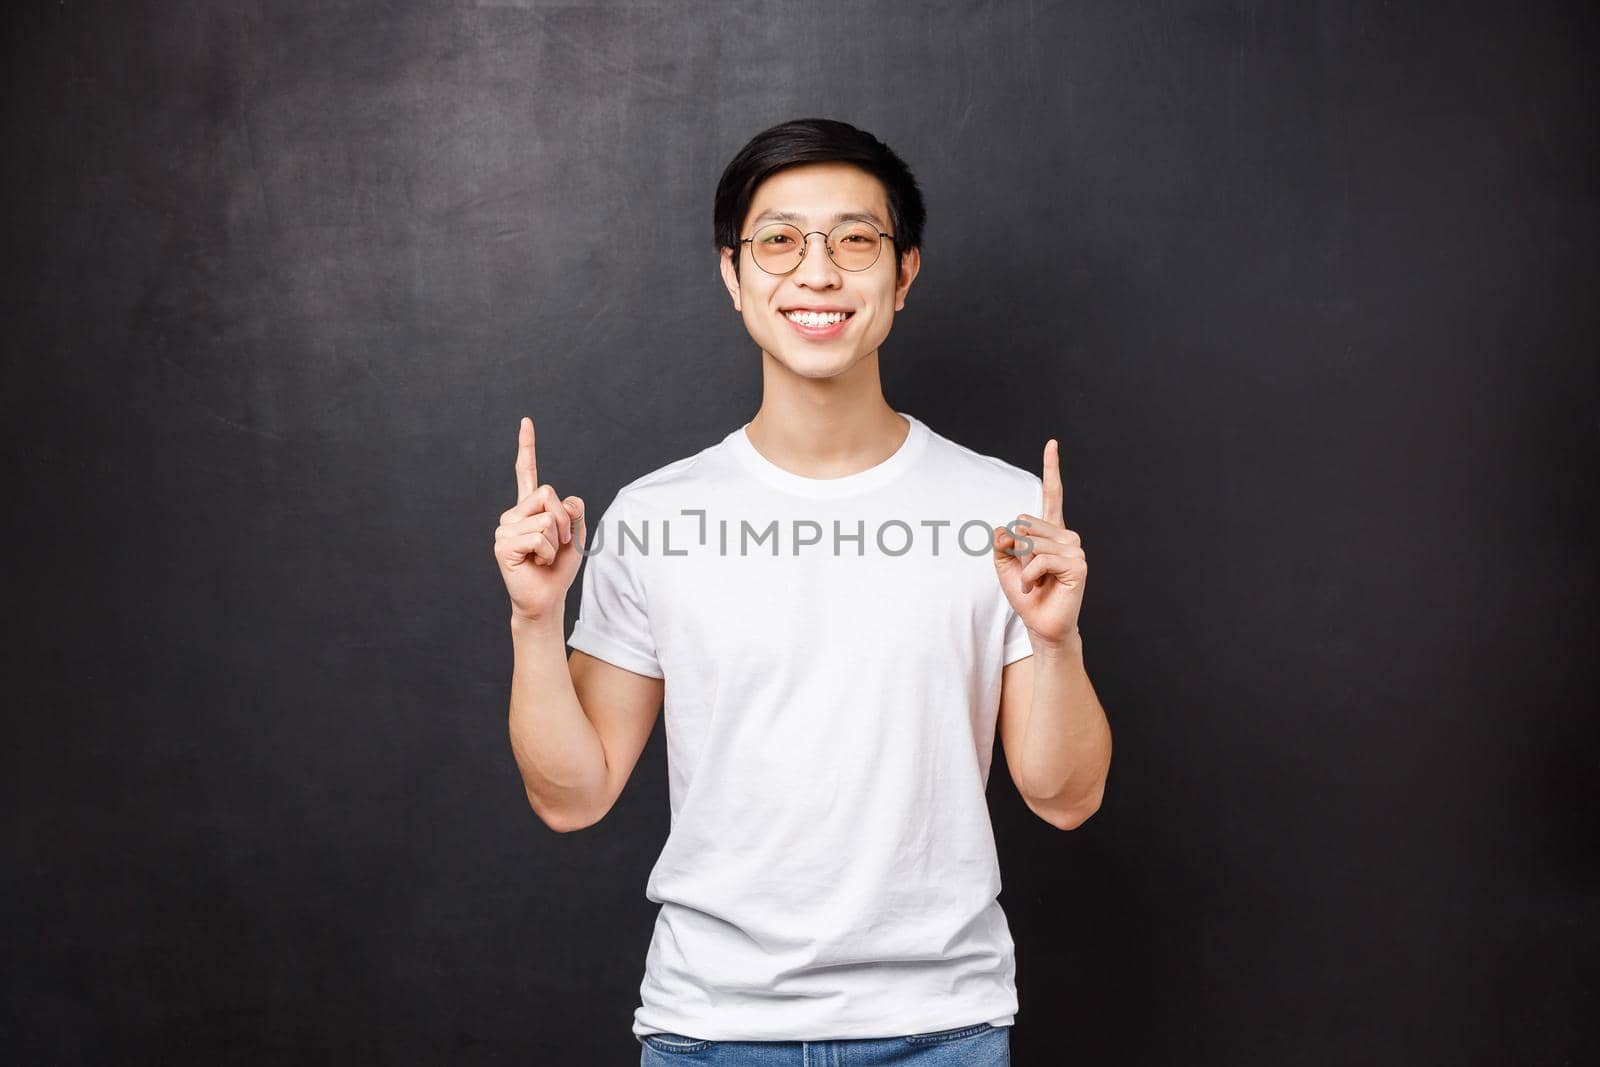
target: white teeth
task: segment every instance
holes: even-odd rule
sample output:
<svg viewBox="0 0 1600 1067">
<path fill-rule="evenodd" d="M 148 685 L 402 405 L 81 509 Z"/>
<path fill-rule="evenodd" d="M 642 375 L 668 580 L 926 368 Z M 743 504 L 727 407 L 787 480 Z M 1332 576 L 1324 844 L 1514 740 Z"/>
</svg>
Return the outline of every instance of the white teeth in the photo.
<svg viewBox="0 0 1600 1067">
<path fill-rule="evenodd" d="M 800 324 L 811 326 L 824 326 L 836 323 L 847 317 L 849 313 L 839 312 L 820 313 L 804 311 L 785 312 L 785 317 Z"/>
</svg>

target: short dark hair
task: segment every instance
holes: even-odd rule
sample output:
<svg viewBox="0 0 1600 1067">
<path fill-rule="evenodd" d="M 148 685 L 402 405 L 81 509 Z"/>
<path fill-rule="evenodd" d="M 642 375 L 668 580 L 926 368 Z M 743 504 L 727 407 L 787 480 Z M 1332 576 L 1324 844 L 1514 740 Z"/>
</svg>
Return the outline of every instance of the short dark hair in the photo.
<svg viewBox="0 0 1600 1067">
<path fill-rule="evenodd" d="M 885 187 L 895 252 L 898 278 L 904 253 L 921 246 L 926 214 L 922 195 L 914 176 L 900 156 L 872 134 L 839 120 L 807 118 L 783 122 L 757 134 L 729 161 L 718 183 L 714 204 L 714 226 L 716 247 L 733 249 L 732 265 L 737 273 L 742 246 L 739 231 L 758 186 L 772 174 L 787 167 L 818 162 L 837 162 L 855 165 L 878 179 Z"/>
</svg>

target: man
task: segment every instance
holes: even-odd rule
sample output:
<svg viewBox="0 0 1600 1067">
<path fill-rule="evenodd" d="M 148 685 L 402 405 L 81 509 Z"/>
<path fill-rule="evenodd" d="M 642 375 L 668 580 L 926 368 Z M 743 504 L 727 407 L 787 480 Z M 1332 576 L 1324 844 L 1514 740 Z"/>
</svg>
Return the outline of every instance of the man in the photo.
<svg viewBox="0 0 1600 1067">
<path fill-rule="evenodd" d="M 800 119 L 761 132 L 728 163 L 715 198 L 715 226 L 725 287 L 762 355 L 763 398 L 755 417 L 711 446 L 625 484 L 589 540 L 582 501 L 538 482 L 532 420 L 519 426 L 518 503 L 501 516 L 495 550 L 511 599 L 515 659 L 509 735 L 532 808 L 561 832 L 595 824 L 618 798 L 665 702 L 672 830 L 647 882 L 646 897 L 661 904 L 633 1026 L 646 1064 L 693 1052 L 695 1063 L 796 1065 L 814 1062 L 919 1063 L 1007 1064 L 1016 1000 L 1013 942 L 997 898 L 1001 884 L 985 795 L 997 729 L 1014 782 L 1031 809 L 1054 826 L 1070 830 L 1098 809 L 1110 761 L 1111 733 L 1085 671 L 1078 619 L 1087 571 L 1080 537 L 1064 527 L 1057 442 L 1046 443 L 1042 477 L 959 445 L 884 400 L 878 351 L 919 270 L 924 208 L 915 180 L 897 155 L 871 135 L 841 122 Z M 569 657 L 564 654 L 564 599 L 582 558 L 588 559 Z"/>
</svg>

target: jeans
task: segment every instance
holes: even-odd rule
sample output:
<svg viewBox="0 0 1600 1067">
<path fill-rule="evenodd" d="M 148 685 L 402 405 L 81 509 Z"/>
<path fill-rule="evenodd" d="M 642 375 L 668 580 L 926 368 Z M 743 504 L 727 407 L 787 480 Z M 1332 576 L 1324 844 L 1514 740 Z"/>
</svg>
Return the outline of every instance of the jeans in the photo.
<svg viewBox="0 0 1600 1067">
<path fill-rule="evenodd" d="M 1010 1027 L 981 1023 L 958 1028 L 896 1037 L 815 1041 L 770 1041 L 708 1040 L 672 1033 L 651 1033 L 638 1038 L 642 1046 L 640 1067 L 852 1067 L 1010 1067 L 1009 1041 Z"/>
</svg>

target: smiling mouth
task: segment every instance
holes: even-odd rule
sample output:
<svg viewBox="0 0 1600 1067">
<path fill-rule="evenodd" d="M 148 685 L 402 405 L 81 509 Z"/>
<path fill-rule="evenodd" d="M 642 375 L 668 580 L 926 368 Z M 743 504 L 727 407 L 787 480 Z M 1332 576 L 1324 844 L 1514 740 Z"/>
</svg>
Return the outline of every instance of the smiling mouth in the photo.
<svg viewBox="0 0 1600 1067">
<path fill-rule="evenodd" d="M 832 327 L 853 317 L 854 312 L 830 312 L 826 313 L 802 311 L 787 311 L 781 313 L 787 320 L 800 326 L 816 329 Z"/>
</svg>

